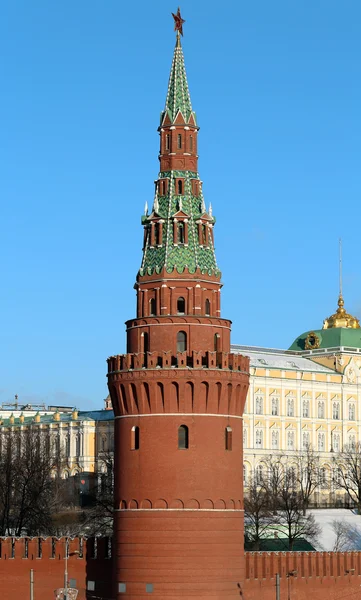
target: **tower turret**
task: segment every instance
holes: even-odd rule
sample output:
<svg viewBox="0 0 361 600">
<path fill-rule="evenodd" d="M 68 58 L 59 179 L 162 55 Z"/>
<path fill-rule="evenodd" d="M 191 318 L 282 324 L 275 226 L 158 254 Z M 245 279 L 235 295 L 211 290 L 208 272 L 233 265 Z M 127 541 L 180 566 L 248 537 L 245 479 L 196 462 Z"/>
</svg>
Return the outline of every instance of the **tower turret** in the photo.
<svg viewBox="0 0 361 600">
<path fill-rule="evenodd" d="M 213 230 L 215 221 L 211 210 L 206 210 L 197 165 L 197 143 L 198 127 L 190 99 L 179 32 L 183 23 L 179 12 L 175 15 L 177 36 L 165 108 L 161 116 L 160 135 L 160 168 L 152 210 L 141 217 L 144 230 L 143 259 L 136 279 L 137 317 L 127 322 L 127 354 L 108 358 L 108 383 L 115 414 L 115 562 L 114 581 L 116 598 L 146 597 L 151 591 L 155 598 L 239 598 L 243 575 L 242 417 L 248 386 L 249 358 L 230 354 L 230 321 L 221 318 L 220 297 L 221 281 L 215 255 Z"/>
</svg>

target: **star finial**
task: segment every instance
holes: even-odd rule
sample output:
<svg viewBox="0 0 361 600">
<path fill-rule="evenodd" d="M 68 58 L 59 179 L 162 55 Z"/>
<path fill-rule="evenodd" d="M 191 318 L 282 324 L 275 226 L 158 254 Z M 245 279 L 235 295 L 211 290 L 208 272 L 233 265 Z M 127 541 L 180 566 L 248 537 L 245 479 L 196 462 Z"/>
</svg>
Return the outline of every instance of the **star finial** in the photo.
<svg viewBox="0 0 361 600">
<path fill-rule="evenodd" d="M 174 21 L 174 31 L 177 31 L 177 35 L 181 34 L 183 37 L 183 23 L 185 23 L 185 20 L 182 19 L 180 11 L 180 9 L 178 6 L 177 14 L 172 13 L 172 14 Z"/>
</svg>

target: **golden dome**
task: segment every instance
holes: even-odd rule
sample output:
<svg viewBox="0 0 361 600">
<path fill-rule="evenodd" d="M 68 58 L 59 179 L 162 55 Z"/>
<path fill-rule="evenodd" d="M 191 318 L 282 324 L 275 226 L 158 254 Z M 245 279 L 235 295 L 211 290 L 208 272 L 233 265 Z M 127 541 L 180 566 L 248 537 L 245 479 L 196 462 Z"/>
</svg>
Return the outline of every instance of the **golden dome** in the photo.
<svg viewBox="0 0 361 600">
<path fill-rule="evenodd" d="M 342 327 L 356 329 L 360 328 L 360 324 L 359 319 L 347 313 L 344 307 L 344 302 L 342 294 L 340 293 L 338 301 L 338 308 L 335 314 L 331 315 L 329 318 L 325 319 L 323 325 L 323 329 L 338 328 Z"/>
</svg>

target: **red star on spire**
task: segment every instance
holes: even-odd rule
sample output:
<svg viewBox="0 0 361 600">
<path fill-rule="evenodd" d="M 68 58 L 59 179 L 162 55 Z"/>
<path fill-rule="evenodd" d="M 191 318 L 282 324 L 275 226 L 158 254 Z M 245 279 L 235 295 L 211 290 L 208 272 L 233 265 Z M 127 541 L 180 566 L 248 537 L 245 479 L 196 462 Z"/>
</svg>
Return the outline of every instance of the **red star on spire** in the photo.
<svg viewBox="0 0 361 600">
<path fill-rule="evenodd" d="M 178 6 L 177 14 L 172 13 L 172 14 L 174 21 L 174 31 L 176 31 L 180 33 L 183 37 L 183 23 L 185 23 L 185 20 L 182 19 L 180 11 L 180 9 Z"/>
</svg>

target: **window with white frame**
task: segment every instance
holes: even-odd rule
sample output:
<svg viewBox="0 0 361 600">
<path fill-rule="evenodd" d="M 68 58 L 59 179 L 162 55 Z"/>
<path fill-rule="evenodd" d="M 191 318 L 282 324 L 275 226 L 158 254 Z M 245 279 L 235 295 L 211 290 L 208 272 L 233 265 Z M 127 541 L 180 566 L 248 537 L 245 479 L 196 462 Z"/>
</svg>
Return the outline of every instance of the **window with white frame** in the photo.
<svg viewBox="0 0 361 600">
<path fill-rule="evenodd" d="M 279 447 L 279 432 L 277 431 L 272 431 L 272 449 L 278 449 Z"/>
<path fill-rule="evenodd" d="M 322 420 L 325 416 L 325 406 L 323 401 L 319 401 L 318 404 L 318 418 L 322 418 Z"/>
<path fill-rule="evenodd" d="M 288 431 L 287 434 L 287 448 L 290 450 L 294 450 L 295 442 L 295 435 L 293 431 Z"/>
<path fill-rule="evenodd" d="M 288 399 L 287 402 L 287 416 L 292 417 L 294 416 L 294 399 Z"/>
<path fill-rule="evenodd" d="M 354 434 L 350 434 L 349 437 L 348 443 L 350 451 L 351 450 L 355 450 L 356 448 L 356 438 Z"/>
<path fill-rule="evenodd" d="M 263 397 L 257 395 L 255 405 L 256 410 L 256 414 L 263 414 Z"/>
<path fill-rule="evenodd" d="M 303 416 L 304 418 L 308 418 L 309 416 L 309 402 L 308 400 L 304 400 L 303 403 Z"/>
<path fill-rule="evenodd" d="M 328 479 L 327 474 L 327 469 L 324 467 L 323 466 L 320 470 L 319 475 L 319 480 L 321 488 L 325 489 L 328 487 L 327 480 Z"/>
<path fill-rule="evenodd" d="M 261 430 L 256 430 L 255 440 L 255 444 L 256 448 L 262 448 L 263 446 L 263 431 Z"/>
<path fill-rule="evenodd" d="M 348 411 L 349 413 L 349 420 L 355 420 L 355 404 L 350 402 Z"/>
<path fill-rule="evenodd" d="M 263 465 L 258 465 L 256 469 L 256 481 L 258 485 L 261 485 L 264 481 L 264 472 Z"/>
<path fill-rule="evenodd" d="M 279 399 L 277 398 L 272 398 L 272 415 L 275 416 L 279 414 Z"/>
<path fill-rule="evenodd" d="M 323 433 L 318 433 L 318 451 L 325 451 L 325 434 Z"/>
<path fill-rule="evenodd" d="M 310 444 L 310 433 L 308 432 L 303 432 L 302 439 L 302 444 L 303 450 L 307 450 L 309 448 Z"/>
<path fill-rule="evenodd" d="M 245 427 L 243 430 L 243 447 L 247 447 L 247 430 Z"/>
<path fill-rule="evenodd" d="M 333 449 L 336 453 L 337 452 L 340 450 L 340 435 L 338 434 L 333 434 Z"/>
<path fill-rule="evenodd" d="M 333 419 L 339 419 L 340 417 L 340 406 L 338 402 L 334 402 L 333 405 Z"/>
</svg>

